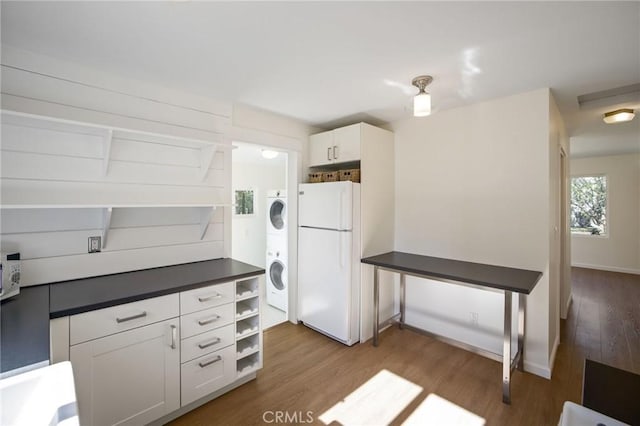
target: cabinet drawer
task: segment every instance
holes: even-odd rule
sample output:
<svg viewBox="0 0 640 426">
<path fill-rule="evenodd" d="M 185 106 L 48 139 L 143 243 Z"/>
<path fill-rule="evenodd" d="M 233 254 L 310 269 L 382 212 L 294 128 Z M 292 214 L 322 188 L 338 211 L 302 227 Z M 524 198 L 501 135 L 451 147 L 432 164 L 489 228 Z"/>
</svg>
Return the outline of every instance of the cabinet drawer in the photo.
<svg viewBox="0 0 640 426">
<path fill-rule="evenodd" d="M 187 338 L 181 341 L 181 359 L 183 363 L 233 344 L 235 340 L 234 329 L 234 324 L 230 324 L 226 326 Z"/>
<path fill-rule="evenodd" d="M 233 303 L 229 303 L 229 304 L 218 306 L 186 315 L 180 316 L 181 332 L 183 338 L 187 338 L 195 335 L 227 325 L 233 322 L 235 316 Z"/>
<path fill-rule="evenodd" d="M 193 360 L 181 365 L 181 387 L 182 407 L 219 389 L 231 383 L 235 379 L 236 367 L 235 350 L 233 345 L 215 352 Z"/>
<path fill-rule="evenodd" d="M 179 298 L 177 293 L 168 295 L 134 302 L 74 315 L 70 317 L 70 345 L 74 345 L 79 343 L 153 323 L 179 316 Z"/>
<path fill-rule="evenodd" d="M 234 285 L 233 281 L 228 283 L 218 284 L 188 291 L 180 293 L 180 309 L 182 315 L 187 314 L 212 307 L 222 305 L 234 301 L 235 298 Z"/>
</svg>

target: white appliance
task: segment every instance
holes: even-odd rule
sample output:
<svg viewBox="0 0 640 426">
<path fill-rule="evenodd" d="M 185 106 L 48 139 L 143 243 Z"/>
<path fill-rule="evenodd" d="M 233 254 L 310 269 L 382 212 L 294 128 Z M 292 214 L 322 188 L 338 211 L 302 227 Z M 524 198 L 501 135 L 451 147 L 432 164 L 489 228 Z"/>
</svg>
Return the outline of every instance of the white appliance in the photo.
<svg viewBox="0 0 640 426">
<path fill-rule="evenodd" d="M 0 253 L 0 301 L 17 295 L 20 293 L 20 280 L 21 270 L 20 253 Z"/>
<path fill-rule="evenodd" d="M 286 235 L 287 230 L 286 215 L 286 190 L 271 190 L 267 192 L 267 235 Z"/>
<path fill-rule="evenodd" d="M 299 318 L 305 325 L 348 345 L 359 342 L 360 302 L 360 184 L 345 181 L 299 185 L 299 244 L 298 248 Z"/>
<path fill-rule="evenodd" d="M 288 296 L 288 266 L 286 236 L 271 236 L 267 238 L 266 277 L 266 298 L 268 304 L 283 311 L 287 312 Z"/>
</svg>

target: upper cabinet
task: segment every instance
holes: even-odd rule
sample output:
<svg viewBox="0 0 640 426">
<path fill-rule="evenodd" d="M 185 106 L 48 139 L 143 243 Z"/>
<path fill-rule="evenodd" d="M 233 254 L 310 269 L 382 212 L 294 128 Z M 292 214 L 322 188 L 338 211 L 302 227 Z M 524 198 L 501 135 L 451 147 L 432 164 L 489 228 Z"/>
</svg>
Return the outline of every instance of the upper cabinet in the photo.
<svg viewBox="0 0 640 426">
<path fill-rule="evenodd" d="M 361 157 L 361 139 L 363 122 L 333 130 L 316 134 L 310 136 L 310 166 L 321 166 L 330 164 L 360 161 Z"/>
</svg>

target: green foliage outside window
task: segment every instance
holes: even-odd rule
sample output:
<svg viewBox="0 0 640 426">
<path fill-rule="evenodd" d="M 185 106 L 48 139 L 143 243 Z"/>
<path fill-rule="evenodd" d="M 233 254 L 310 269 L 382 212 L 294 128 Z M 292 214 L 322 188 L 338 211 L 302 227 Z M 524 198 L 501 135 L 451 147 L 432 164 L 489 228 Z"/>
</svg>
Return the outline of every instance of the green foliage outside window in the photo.
<svg viewBox="0 0 640 426">
<path fill-rule="evenodd" d="M 250 215 L 254 214 L 254 190 L 235 190 L 235 215 Z"/>
<path fill-rule="evenodd" d="M 606 234 L 607 230 L 606 210 L 607 204 L 607 193 L 606 176 L 582 176 L 571 178 L 571 229 L 572 233 L 591 235 L 601 235 Z"/>
</svg>

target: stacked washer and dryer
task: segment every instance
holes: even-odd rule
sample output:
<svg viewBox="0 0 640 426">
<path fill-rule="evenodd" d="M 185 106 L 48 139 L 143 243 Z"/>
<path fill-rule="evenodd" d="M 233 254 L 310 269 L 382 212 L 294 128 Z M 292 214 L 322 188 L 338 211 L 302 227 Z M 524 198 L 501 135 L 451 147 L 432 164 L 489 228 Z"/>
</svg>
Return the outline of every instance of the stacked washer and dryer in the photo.
<svg viewBox="0 0 640 426">
<path fill-rule="evenodd" d="M 286 190 L 271 190 L 267 192 L 267 216 L 266 249 L 266 299 L 268 304 L 285 312 L 287 311 L 288 293 L 287 281 L 288 271 L 288 236 L 286 216 L 287 211 L 286 198 Z"/>
</svg>

